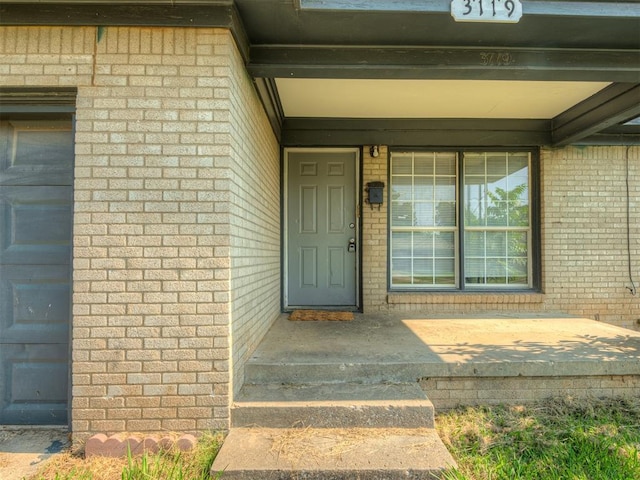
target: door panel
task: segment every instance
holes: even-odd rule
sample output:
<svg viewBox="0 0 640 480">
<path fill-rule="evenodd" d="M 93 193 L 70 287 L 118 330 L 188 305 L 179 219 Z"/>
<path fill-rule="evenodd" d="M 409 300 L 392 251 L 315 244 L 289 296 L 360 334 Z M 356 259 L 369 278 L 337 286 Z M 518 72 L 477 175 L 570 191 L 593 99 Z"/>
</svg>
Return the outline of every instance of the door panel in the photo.
<svg viewBox="0 0 640 480">
<path fill-rule="evenodd" d="M 67 424 L 71 266 L 70 262 L 73 189 L 72 185 L 73 141 L 71 118 L 51 120 L 29 119 L 23 115 L 21 119 L 0 122 L 0 424 Z"/>
<path fill-rule="evenodd" d="M 70 314 L 69 307 L 70 288 L 69 279 L 69 267 L 62 265 L 4 265 L 0 271 L 0 345 L 20 343 L 53 343 L 64 344 L 68 343 Z"/>
<path fill-rule="evenodd" d="M 345 272 L 342 267 L 345 263 L 345 249 L 341 247 L 330 247 L 328 252 L 329 254 L 329 286 L 335 288 L 343 288 L 346 286 L 345 281 Z"/>
<path fill-rule="evenodd" d="M 288 151 L 286 155 L 287 181 L 287 297 L 286 306 L 344 306 L 353 307 L 357 305 L 357 251 L 349 251 L 349 239 L 357 239 L 356 218 L 356 191 L 357 151 L 306 150 L 302 151 Z"/>
<path fill-rule="evenodd" d="M 70 186 L 13 186 L 1 185 L 0 193 L 0 264 L 7 265 L 27 264 L 36 265 L 67 265 L 70 257 L 70 242 L 72 199 L 72 190 Z"/>
<path fill-rule="evenodd" d="M 31 344 L 21 343 L 17 344 L 3 343 L 0 347 L 0 389 L 3 393 L 0 415 L 0 424 L 22 425 L 27 424 L 45 425 L 50 424 L 63 424 L 67 423 L 68 355 L 68 346 L 64 344 Z"/>
<path fill-rule="evenodd" d="M 72 167 L 74 156 L 74 146 L 70 119 L 53 120 L 21 119 L 0 122 L 0 185 L 70 185 Z"/>
<path fill-rule="evenodd" d="M 318 208 L 317 201 L 317 186 L 300 186 L 299 205 L 300 210 L 299 213 L 300 217 L 299 221 L 300 227 L 299 229 L 300 233 L 309 234 L 315 234 L 318 232 L 317 219 L 317 212 Z"/>
</svg>

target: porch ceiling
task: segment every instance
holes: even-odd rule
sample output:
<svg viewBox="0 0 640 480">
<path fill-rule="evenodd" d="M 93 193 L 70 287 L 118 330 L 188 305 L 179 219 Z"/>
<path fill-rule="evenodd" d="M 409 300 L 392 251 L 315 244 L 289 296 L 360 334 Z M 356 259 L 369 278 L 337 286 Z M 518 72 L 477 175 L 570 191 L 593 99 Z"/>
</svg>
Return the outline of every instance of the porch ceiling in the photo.
<svg viewBox="0 0 640 480">
<path fill-rule="evenodd" d="M 327 118 L 440 118 L 535 119 L 551 119 L 601 90 L 610 84 L 603 82 L 565 82 L 478 80 L 423 80 L 319 79 L 277 78 L 276 83 L 285 117 Z"/>
</svg>

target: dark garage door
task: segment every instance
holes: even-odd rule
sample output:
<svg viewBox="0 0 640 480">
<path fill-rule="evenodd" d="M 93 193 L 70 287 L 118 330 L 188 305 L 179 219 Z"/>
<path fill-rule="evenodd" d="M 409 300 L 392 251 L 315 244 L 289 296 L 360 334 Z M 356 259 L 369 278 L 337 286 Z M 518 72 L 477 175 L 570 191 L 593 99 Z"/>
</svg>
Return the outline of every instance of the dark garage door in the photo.
<svg viewBox="0 0 640 480">
<path fill-rule="evenodd" d="M 72 213 L 72 195 L 73 139 L 71 118 L 23 115 L 9 117 L 3 115 L 0 119 L 0 424 L 67 424 L 69 360 L 70 286 L 70 248 Z"/>
</svg>

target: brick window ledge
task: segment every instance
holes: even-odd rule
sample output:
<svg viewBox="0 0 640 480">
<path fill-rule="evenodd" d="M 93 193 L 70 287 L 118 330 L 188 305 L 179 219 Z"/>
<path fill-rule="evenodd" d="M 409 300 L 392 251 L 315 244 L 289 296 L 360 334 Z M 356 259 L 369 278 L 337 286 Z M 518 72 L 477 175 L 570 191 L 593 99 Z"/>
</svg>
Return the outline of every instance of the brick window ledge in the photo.
<svg viewBox="0 0 640 480">
<path fill-rule="evenodd" d="M 387 294 L 387 303 L 391 305 L 406 304 L 467 304 L 490 305 L 511 305 L 540 304 L 544 302 L 544 294 L 537 292 L 486 292 L 488 293 L 476 292 L 471 293 L 463 292 L 428 293 L 422 292 L 418 293 L 414 292 L 392 292 Z"/>
</svg>

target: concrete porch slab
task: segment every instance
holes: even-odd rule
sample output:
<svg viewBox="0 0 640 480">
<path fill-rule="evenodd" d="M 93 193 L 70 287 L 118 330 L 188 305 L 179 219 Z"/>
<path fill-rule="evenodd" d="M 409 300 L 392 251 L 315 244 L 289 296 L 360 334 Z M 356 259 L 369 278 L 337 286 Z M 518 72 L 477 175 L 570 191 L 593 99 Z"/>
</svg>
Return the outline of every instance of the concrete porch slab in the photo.
<svg viewBox="0 0 640 480">
<path fill-rule="evenodd" d="M 592 320 L 559 315 L 555 317 L 501 313 L 489 316 L 442 318 L 407 315 L 357 314 L 352 322 L 290 322 L 284 314 L 277 320 L 245 367 L 245 385 L 288 385 L 358 383 L 368 384 L 403 383 L 418 383 L 437 410 L 466 405 L 529 402 L 553 396 L 607 397 L 640 395 L 640 333 Z"/>
<path fill-rule="evenodd" d="M 410 382 L 426 377 L 515 377 L 605 375 L 640 375 L 640 333 L 588 319 L 563 316 L 547 317 L 504 314 L 470 318 L 429 318 L 412 315 L 357 314 L 352 322 L 290 322 L 284 314 L 277 320 L 246 366 L 245 379 L 246 384 L 274 383 L 389 382 Z"/>
</svg>

